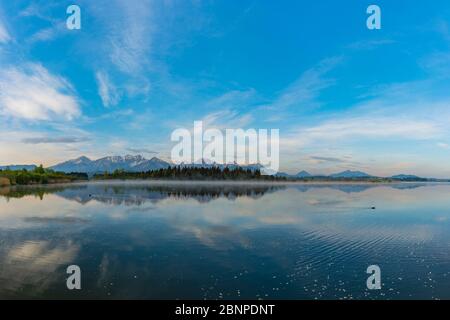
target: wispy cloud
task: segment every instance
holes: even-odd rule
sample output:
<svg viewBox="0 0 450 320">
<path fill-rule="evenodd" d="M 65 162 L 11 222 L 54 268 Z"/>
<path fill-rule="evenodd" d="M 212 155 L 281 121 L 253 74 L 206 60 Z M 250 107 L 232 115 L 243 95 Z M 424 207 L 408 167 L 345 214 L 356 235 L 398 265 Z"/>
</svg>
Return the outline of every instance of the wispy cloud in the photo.
<svg viewBox="0 0 450 320">
<path fill-rule="evenodd" d="M 19 12 L 19 17 L 26 18 L 36 18 L 42 20 L 40 21 L 48 26 L 42 27 L 30 35 L 26 40 L 29 44 L 33 44 L 37 42 L 54 40 L 59 36 L 67 32 L 66 24 L 64 19 L 56 18 L 51 16 L 50 12 L 55 9 L 56 4 L 48 1 L 44 3 L 33 3 L 29 5 Z"/>
<path fill-rule="evenodd" d="M 96 77 L 98 88 L 98 92 L 101 98 L 102 102 L 105 107 L 108 107 L 116 105 L 119 101 L 120 100 L 120 96 L 117 89 L 112 83 L 106 73 L 99 71 L 96 73 Z"/>
<path fill-rule="evenodd" d="M 62 77 L 52 74 L 40 64 L 30 63 L 20 66 L 2 68 L 0 71 L 0 115 L 30 120 L 51 120 L 60 119 L 71 120 L 81 115 L 81 110 L 73 89 L 70 83 Z"/>
<path fill-rule="evenodd" d="M 273 103 L 269 105 L 267 109 L 279 111 L 289 107 L 303 108 L 308 107 L 316 107 L 318 104 L 316 100 L 322 90 L 328 87 L 334 83 L 334 80 L 326 77 L 326 74 L 339 64 L 343 59 L 340 57 L 332 57 L 334 58 L 329 58 L 322 61 L 316 66 L 306 71 L 290 85 L 285 89 L 281 93 Z"/>
<path fill-rule="evenodd" d="M 205 116 L 201 119 L 205 128 L 208 127 L 212 127 L 220 129 L 233 128 L 244 128 L 251 122 L 253 118 L 250 114 L 242 114 L 236 111 L 231 110 L 229 109 L 219 111 L 210 113 Z"/>
<path fill-rule="evenodd" d="M 9 42 L 11 39 L 11 37 L 6 27 L 2 22 L 2 17 L 0 14 L 0 44 Z"/>
<path fill-rule="evenodd" d="M 21 126 L 15 129 L 10 126 L 0 126 L 0 164 L 14 163 L 35 164 L 41 163 L 47 166 L 73 158 L 78 157 L 81 153 L 85 153 L 97 155 L 95 151 L 101 149 L 101 145 L 95 143 L 95 141 L 91 141 L 87 133 L 76 129 L 73 131 L 70 127 L 59 130 L 53 130 L 49 133 L 42 129 L 35 131 L 29 129 L 30 126 Z"/>
<path fill-rule="evenodd" d="M 417 146 L 446 148 L 446 144 L 442 141 L 449 133 L 447 124 L 450 118 L 448 108 L 450 97 L 434 94 L 438 83 L 432 79 L 424 81 L 413 81 L 402 83 L 397 83 L 376 88 L 360 102 L 353 106 L 349 106 L 347 111 L 325 116 L 319 119 L 315 119 L 314 123 L 302 123 L 286 129 L 281 141 L 281 150 L 283 159 L 288 163 L 299 164 L 295 160 L 310 154 L 306 159 L 306 163 L 313 161 L 314 165 L 321 165 L 328 170 L 335 170 L 340 167 L 367 168 L 371 171 L 382 173 L 395 173 L 397 169 L 394 164 L 416 157 L 416 165 L 421 156 Z M 357 160 L 348 161 L 340 156 L 348 151 L 357 154 Z M 390 160 L 380 158 L 378 155 L 383 155 L 389 150 Z M 318 157 L 310 153 L 325 152 L 325 156 Z M 409 154 L 405 157 L 405 150 L 410 150 Z M 380 171 L 381 165 L 385 170 Z M 395 145 L 394 151 L 390 150 Z M 393 154 L 398 150 L 398 155 Z M 369 159 L 375 159 L 376 163 Z"/>
<path fill-rule="evenodd" d="M 447 143 L 442 142 L 438 142 L 437 145 L 439 147 L 443 149 L 449 149 L 450 147 L 450 145 Z"/>
<path fill-rule="evenodd" d="M 38 30 L 38 31 L 29 37 L 28 41 L 29 43 L 33 43 L 43 41 L 48 41 L 53 40 L 67 31 L 65 24 L 66 23 L 60 22 L 55 22 L 49 27 Z"/>
<path fill-rule="evenodd" d="M 420 65 L 421 65 L 423 69 L 438 76 L 443 77 L 449 77 L 450 65 L 450 52 L 445 51 L 443 52 L 437 52 L 430 55 L 424 58 L 420 61 Z"/>
<path fill-rule="evenodd" d="M 153 9 L 155 5 L 153 1 L 144 0 L 142 1 L 113 1 L 97 9 L 106 30 L 107 48 L 111 62 L 122 72 L 133 75 L 141 74 L 148 65 L 151 59 L 151 48 L 155 24 L 155 19 Z M 105 7 L 112 11 L 105 10 Z M 114 15 L 114 19 L 110 18 Z"/>
<path fill-rule="evenodd" d="M 313 144 L 327 146 L 338 144 L 348 144 L 360 141 L 365 141 L 369 144 L 368 139 L 376 140 L 389 139 L 405 139 L 406 141 L 425 140 L 439 137 L 442 132 L 440 126 L 435 122 L 428 120 L 397 118 L 384 117 L 370 115 L 330 120 L 313 126 L 297 129 L 285 136 L 282 141 L 283 145 L 288 148 L 296 148 L 299 150 Z"/>
<path fill-rule="evenodd" d="M 46 5 L 42 4 L 32 3 L 30 4 L 20 11 L 18 15 L 21 17 L 35 17 L 46 20 L 50 20 L 49 16 L 43 13 L 44 9 L 48 7 L 48 6 L 52 6 L 52 2 L 46 2 Z"/>
<path fill-rule="evenodd" d="M 252 89 L 246 90 L 232 90 L 213 98 L 209 100 L 205 103 L 205 108 L 218 110 L 219 109 L 228 109 L 232 108 L 237 109 L 241 107 L 248 108 L 249 104 L 253 103 L 257 95 L 256 90 Z"/>
<path fill-rule="evenodd" d="M 396 41 L 391 39 L 379 39 L 375 40 L 364 40 L 352 43 L 351 44 L 347 46 L 347 48 L 357 50 L 371 50 L 379 47 L 396 43 Z"/>
<path fill-rule="evenodd" d="M 367 165 L 358 161 L 355 161 L 353 157 L 348 155 L 336 156 L 318 156 L 312 155 L 301 158 L 305 161 L 315 169 L 324 169 L 329 170 L 331 166 L 331 171 L 335 170 L 346 169 L 354 169 L 352 168 L 361 169 L 366 169 Z M 339 155 L 343 152 L 338 152 Z M 332 154 L 336 154 L 336 150 L 335 152 Z"/>
<path fill-rule="evenodd" d="M 399 137 L 407 139 L 427 139 L 436 135 L 440 131 L 434 122 L 422 120 L 402 119 L 394 119 L 386 117 L 368 117 L 357 117 L 348 119 L 332 120 L 324 123 L 317 126 L 308 128 L 303 131 L 308 137 L 318 139 L 325 139 L 334 140 L 344 138 L 366 138 Z"/>
<path fill-rule="evenodd" d="M 22 139 L 22 142 L 28 144 L 44 144 L 72 143 L 76 143 L 89 141 L 91 139 L 84 137 L 37 137 L 34 137 L 30 138 L 26 138 Z"/>
<path fill-rule="evenodd" d="M 136 153 L 141 154 L 139 153 L 152 154 L 156 154 L 159 152 L 155 151 L 145 148 L 128 148 L 125 150 L 132 152 L 132 153 Z"/>
<path fill-rule="evenodd" d="M 327 162 L 335 162 L 339 163 L 346 162 L 344 159 L 336 158 L 337 157 L 332 157 L 314 156 L 309 157 L 314 160 L 322 161 Z"/>
</svg>

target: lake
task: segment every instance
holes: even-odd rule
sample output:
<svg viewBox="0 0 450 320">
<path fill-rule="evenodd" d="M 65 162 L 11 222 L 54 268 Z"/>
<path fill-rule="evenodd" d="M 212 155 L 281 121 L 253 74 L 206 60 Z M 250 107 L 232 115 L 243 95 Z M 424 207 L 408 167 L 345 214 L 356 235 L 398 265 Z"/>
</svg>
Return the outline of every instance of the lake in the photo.
<svg viewBox="0 0 450 320">
<path fill-rule="evenodd" d="M 23 299 L 57 298 L 66 299 L 90 298 L 123 299 L 450 299 L 450 184 L 287 184 L 155 182 L 98 182 L 85 184 L 0 188 L 0 298 Z M 68 290 L 66 286 L 66 267 L 77 264 L 81 270 L 81 290 Z M 381 290 L 368 290 L 366 268 L 377 264 L 381 270 Z"/>
</svg>

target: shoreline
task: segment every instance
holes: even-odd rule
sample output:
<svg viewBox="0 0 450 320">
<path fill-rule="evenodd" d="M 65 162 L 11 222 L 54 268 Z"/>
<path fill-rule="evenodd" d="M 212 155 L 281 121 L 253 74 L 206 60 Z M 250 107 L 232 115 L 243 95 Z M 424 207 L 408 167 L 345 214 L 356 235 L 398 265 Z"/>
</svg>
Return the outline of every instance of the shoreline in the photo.
<svg viewBox="0 0 450 320">
<path fill-rule="evenodd" d="M 327 181 L 282 181 L 233 180 L 175 180 L 153 179 L 97 179 L 95 180 L 64 182 L 58 182 L 42 184 L 27 184 L 1 185 L 0 188 L 31 187 L 47 187 L 58 186 L 85 185 L 89 184 L 96 185 L 109 185 L 132 184 L 143 185 L 147 184 L 160 185 L 220 185 L 226 186 L 237 185 L 278 185 L 282 186 L 295 185 L 376 185 L 380 186 L 384 185 L 388 186 L 398 184 L 402 184 L 406 185 L 411 184 L 449 184 L 450 182 L 446 181 L 338 181 L 331 180 Z"/>
</svg>

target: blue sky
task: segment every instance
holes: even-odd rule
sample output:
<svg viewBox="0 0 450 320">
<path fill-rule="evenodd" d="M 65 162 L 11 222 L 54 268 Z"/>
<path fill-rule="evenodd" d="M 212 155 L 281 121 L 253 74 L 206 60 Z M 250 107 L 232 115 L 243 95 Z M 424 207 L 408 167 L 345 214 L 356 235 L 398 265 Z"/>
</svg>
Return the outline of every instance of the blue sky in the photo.
<svg viewBox="0 0 450 320">
<path fill-rule="evenodd" d="M 192 128 L 194 120 L 204 120 L 210 127 L 231 128 L 279 128 L 281 141 L 280 152 L 281 170 L 293 173 L 303 169 L 316 173 L 328 173 L 347 169 L 360 170 L 379 175 L 405 173 L 450 178 L 450 4 L 447 0 L 424 1 L 341 0 L 295 1 L 199 1 L 172 0 L 158 1 L 137 0 L 119 1 L 18 1 L 0 1 L 0 165 L 34 163 L 49 165 L 82 155 L 96 158 L 108 155 L 140 154 L 168 159 L 172 145 L 170 133 L 178 127 Z M 66 9 L 72 3 L 81 7 L 82 30 L 67 30 L 66 25 Z M 371 4 L 379 4 L 382 14 L 382 30 L 368 30 L 366 8 Z"/>
</svg>

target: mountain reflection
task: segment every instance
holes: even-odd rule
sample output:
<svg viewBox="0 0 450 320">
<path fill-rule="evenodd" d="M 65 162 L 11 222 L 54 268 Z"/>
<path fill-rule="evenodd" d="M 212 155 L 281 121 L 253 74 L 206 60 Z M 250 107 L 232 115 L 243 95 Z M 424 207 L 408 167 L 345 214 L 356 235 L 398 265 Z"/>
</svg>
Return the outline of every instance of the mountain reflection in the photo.
<svg viewBox="0 0 450 320">
<path fill-rule="evenodd" d="M 181 199 L 194 199 L 201 203 L 205 203 L 218 198 L 224 198 L 231 200 L 241 197 L 256 199 L 261 198 L 266 194 L 287 188 L 293 188 L 301 192 L 306 192 L 312 189 L 331 189 L 347 193 L 358 193 L 384 185 L 378 184 L 282 184 L 277 183 L 271 184 L 245 183 L 212 183 L 194 182 L 190 183 L 182 182 L 144 182 L 139 183 L 131 182 L 116 182 L 38 186 L 20 186 L 0 188 L 0 197 L 11 198 L 22 198 L 28 196 L 35 196 L 42 200 L 46 195 L 54 194 L 68 200 L 75 201 L 84 205 L 92 201 L 98 201 L 104 203 L 118 205 L 141 205 L 148 201 L 154 203 L 168 198 Z M 417 188 L 427 185 L 422 183 L 414 184 L 388 184 L 389 187 L 400 190 Z"/>
<path fill-rule="evenodd" d="M 8 198 L 21 198 L 27 196 L 36 196 L 42 200 L 47 194 L 54 194 L 68 200 L 75 201 L 82 204 L 86 204 L 92 201 L 98 201 L 104 203 L 116 205 L 141 205 L 148 201 L 154 203 L 168 198 L 181 199 L 194 199 L 201 203 L 205 203 L 218 198 L 225 198 L 229 200 L 233 200 L 240 197 L 246 197 L 254 199 L 261 198 L 264 194 L 285 188 L 285 186 L 279 185 L 233 184 L 220 185 L 218 184 L 159 184 L 155 185 L 147 184 L 131 184 L 127 183 L 117 184 L 103 184 L 91 183 L 93 184 L 77 185 L 45 186 L 33 187 L 12 187 L 0 189 L 0 196 Z"/>
</svg>

